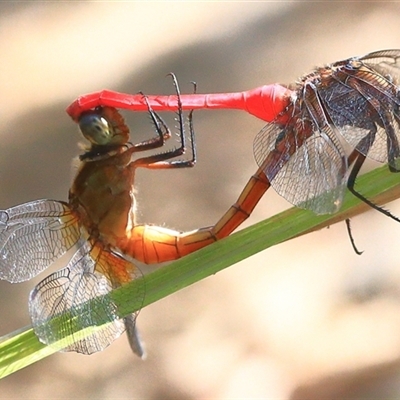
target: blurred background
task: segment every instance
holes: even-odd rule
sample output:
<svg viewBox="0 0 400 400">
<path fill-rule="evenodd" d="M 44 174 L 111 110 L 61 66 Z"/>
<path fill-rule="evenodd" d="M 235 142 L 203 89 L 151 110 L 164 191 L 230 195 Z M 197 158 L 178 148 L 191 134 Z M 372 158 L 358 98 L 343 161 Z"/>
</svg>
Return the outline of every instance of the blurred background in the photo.
<svg viewBox="0 0 400 400">
<path fill-rule="evenodd" d="M 396 246 L 400 225 L 372 210 L 352 220 L 353 234 L 363 256 L 354 254 L 343 223 L 272 248 L 142 310 L 137 322 L 147 347 L 148 357 L 144 362 L 132 355 L 124 335 L 103 352 L 89 356 L 59 352 L 0 381 L 0 398 L 191 399 L 261 398 L 266 399 L 388 399 L 400 398 L 400 264 Z M 182 92 L 192 92 L 190 81 L 197 81 L 199 92 L 239 91 L 274 82 L 290 83 L 316 66 L 381 49 L 400 47 L 399 3 L 393 2 L 62 2 L 0 2 L 0 136 L 0 209 L 40 198 L 66 200 L 72 177 L 71 161 L 78 153 L 79 131 L 63 110 L 78 95 L 106 88 L 129 93 L 173 94 L 172 82 L 165 75 L 172 71 L 178 76 Z M 194 113 L 199 161 L 195 168 L 176 171 L 139 171 L 136 184 L 139 221 L 187 230 L 214 224 L 236 198 L 256 168 L 252 153 L 252 141 L 264 123 L 239 111 L 204 111 Z M 30 323 L 27 307 L 28 293 L 39 279 L 18 285 L 0 282 L 0 336 Z M 291 206 L 270 189 L 246 224 L 252 224 Z M 152 130 L 146 114 L 129 114 L 132 139 L 147 137 Z M 400 201 L 386 206 L 395 214 L 400 216 Z"/>
</svg>

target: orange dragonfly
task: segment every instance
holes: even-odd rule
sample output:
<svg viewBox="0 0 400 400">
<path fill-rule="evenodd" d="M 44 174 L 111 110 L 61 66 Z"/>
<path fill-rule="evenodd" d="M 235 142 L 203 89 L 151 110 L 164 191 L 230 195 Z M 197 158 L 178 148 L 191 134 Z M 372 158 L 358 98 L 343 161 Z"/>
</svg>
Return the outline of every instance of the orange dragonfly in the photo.
<svg viewBox="0 0 400 400">
<path fill-rule="evenodd" d="M 192 111 L 188 118 L 192 148 L 191 159 L 180 159 L 186 152 L 185 126 L 178 85 L 173 75 L 178 107 L 179 134 L 180 146 L 176 149 L 131 160 L 139 152 L 160 148 L 171 135 L 169 129 L 148 104 L 148 111 L 156 128 L 157 136 L 135 144 L 129 143 L 129 130 L 116 108 L 106 106 L 83 112 L 78 120 L 81 132 L 90 144 L 80 158 L 80 165 L 70 190 L 68 202 L 43 199 L 16 206 L 0 212 L 0 279 L 12 282 L 21 282 L 32 278 L 43 271 L 67 252 L 75 250 L 64 268 L 46 277 L 32 290 L 29 300 L 29 309 L 35 333 L 42 342 L 49 345 L 53 344 L 64 351 L 73 351 L 88 354 L 103 350 L 126 330 L 131 348 L 141 357 L 144 353 L 135 326 L 137 313 L 123 318 L 118 316 L 115 304 L 101 296 L 122 285 L 141 276 L 139 268 L 131 262 L 131 258 L 148 264 L 165 262 L 179 258 L 227 236 L 247 218 L 265 191 L 270 187 L 262 170 L 252 177 L 236 202 L 214 226 L 203 228 L 189 232 L 181 232 L 157 226 L 135 223 L 134 176 L 137 168 L 160 169 L 193 167 L 196 160 L 194 131 L 192 125 Z M 135 294 L 139 310 L 145 295 L 142 288 Z M 80 334 L 83 329 L 102 325 L 87 336 Z M 67 337 L 72 335 L 73 340 L 63 341 Z M 58 324 L 51 324 L 55 316 Z M 100 318 L 95 310 L 101 310 Z"/>
</svg>

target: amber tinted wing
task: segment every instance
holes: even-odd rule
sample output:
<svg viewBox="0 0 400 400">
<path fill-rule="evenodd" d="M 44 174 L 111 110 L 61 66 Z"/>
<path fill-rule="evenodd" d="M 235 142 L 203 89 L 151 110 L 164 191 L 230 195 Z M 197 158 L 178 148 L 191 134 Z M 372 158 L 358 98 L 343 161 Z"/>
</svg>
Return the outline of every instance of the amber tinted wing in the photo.
<svg viewBox="0 0 400 400">
<path fill-rule="evenodd" d="M 98 271 L 108 271 L 115 268 L 131 272 L 133 280 L 140 275 L 140 271 L 126 260 L 110 252 L 93 248 L 89 242 L 84 242 L 65 268 L 49 276 L 38 284 L 31 293 L 29 307 L 33 326 L 36 334 L 43 343 L 55 346 L 58 350 L 71 351 L 88 354 L 103 350 L 125 331 L 124 320 L 119 317 L 116 306 L 111 299 L 106 296 L 111 290 L 113 286 L 109 278 Z M 142 287 L 135 296 L 139 309 L 142 303 L 144 295 L 144 291 Z"/>
<path fill-rule="evenodd" d="M 330 126 L 326 122 L 319 104 L 315 103 L 312 107 L 303 102 L 302 107 L 283 127 L 277 124 L 269 124 L 256 136 L 254 144 L 254 151 L 256 162 L 264 171 L 271 184 L 278 193 L 293 204 L 301 208 L 309 209 L 318 214 L 333 213 L 337 211 L 341 205 L 346 181 L 347 164 L 342 148 Z"/>
<path fill-rule="evenodd" d="M 19 282 L 28 280 L 40 273 L 72 247 L 78 240 L 80 233 L 77 219 L 65 203 L 49 200 L 38 200 L 0 211 L 0 278 L 12 282 Z"/>
</svg>

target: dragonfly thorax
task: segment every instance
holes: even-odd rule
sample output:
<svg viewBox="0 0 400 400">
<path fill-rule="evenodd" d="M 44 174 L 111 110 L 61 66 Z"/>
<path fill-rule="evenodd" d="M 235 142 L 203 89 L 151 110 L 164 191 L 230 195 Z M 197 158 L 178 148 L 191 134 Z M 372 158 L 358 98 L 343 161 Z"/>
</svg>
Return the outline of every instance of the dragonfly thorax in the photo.
<svg viewBox="0 0 400 400">
<path fill-rule="evenodd" d="M 99 107 L 93 110 L 84 113 L 80 119 L 80 127 L 83 135 L 90 141 L 91 146 L 85 148 L 86 152 L 79 157 L 80 164 L 69 193 L 69 201 L 71 208 L 80 215 L 82 224 L 87 231 L 100 239 L 107 245 L 115 246 L 119 239 L 125 235 L 127 228 L 133 225 L 135 199 L 133 193 L 134 170 L 130 166 L 132 154 L 132 145 L 128 144 L 129 130 L 122 117 L 115 108 L 107 107 Z"/>
</svg>

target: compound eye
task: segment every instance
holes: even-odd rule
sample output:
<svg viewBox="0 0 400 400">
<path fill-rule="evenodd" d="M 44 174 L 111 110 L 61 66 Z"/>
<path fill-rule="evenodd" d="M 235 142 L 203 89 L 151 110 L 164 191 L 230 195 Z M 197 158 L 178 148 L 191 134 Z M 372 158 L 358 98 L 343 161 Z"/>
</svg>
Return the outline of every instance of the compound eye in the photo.
<svg viewBox="0 0 400 400">
<path fill-rule="evenodd" d="M 92 143 L 96 145 L 105 145 L 109 144 L 115 134 L 112 127 L 105 118 L 98 114 L 94 112 L 90 112 L 82 115 L 79 121 L 79 127 L 84 137 Z"/>
</svg>

